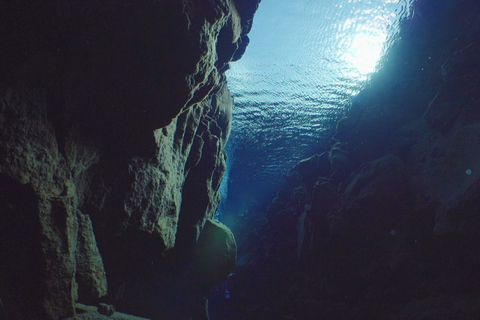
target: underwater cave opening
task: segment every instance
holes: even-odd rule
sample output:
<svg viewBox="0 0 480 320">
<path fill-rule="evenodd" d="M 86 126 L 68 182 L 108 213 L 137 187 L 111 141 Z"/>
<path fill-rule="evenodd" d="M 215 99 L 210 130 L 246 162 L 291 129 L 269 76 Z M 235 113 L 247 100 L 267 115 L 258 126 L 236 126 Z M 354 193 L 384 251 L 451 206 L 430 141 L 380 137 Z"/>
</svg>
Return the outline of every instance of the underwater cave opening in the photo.
<svg viewBox="0 0 480 320">
<path fill-rule="evenodd" d="M 337 121 L 346 113 L 352 100 L 375 70 L 383 52 L 394 39 L 399 19 L 407 14 L 412 0 L 380 0 L 364 1 L 342 0 L 319 1 L 305 0 L 292 2 L 287 0 L 262 0 L 255 16 L 253 27 L 249 35 L 251 40 L 244 57 L 232 64 L 227 76 L 230 90 L 235 100 L 231 134 L 226 149 L 228 154 L 227 169 L 221 187 L 222 200 L 216 217 L 238 233 L 239 224 L 248 216 L 258 216 L 265 211 L 283 180 L 283 176 L 300 160 L 323 151 L 333 135 Z"/>
</svg>

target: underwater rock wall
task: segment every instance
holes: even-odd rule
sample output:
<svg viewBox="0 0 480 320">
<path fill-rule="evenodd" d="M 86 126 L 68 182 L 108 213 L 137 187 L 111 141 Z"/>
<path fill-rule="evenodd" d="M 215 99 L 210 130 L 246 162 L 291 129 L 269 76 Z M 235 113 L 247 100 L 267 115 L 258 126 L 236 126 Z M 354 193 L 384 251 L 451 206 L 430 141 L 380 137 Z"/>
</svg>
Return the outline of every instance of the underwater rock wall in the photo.
<svg viewBox="0 0 480 320">
<path fill-rule="evenodd" d="M 233 267 L 236 253 L 235 242 L 229 229 L 212 221 L 219 201 L 218 189 L 225 167 L 224 147 L 229 133 L 233 101 L 227 88 L 224 74 L 230 61 L 240 58 L 246 47 L 254 13 L 259 1 L 226 0 L 210 1 L 105 1 L 89 2 L 73 1 L 2 1 L 0 13 L 0 98 L 0 319 L 65 319 L 76 315 L 76 302 L 95 305 L 101 302 L 113 304 L 118 310 L 154 319 L 208 319 L 205 295 L 214 284 L 227 276 Z M 209 260 L 208 269 L 200 262 Z"/>
<path fill-rule="evenodd" d="M 401 30 L 396 41 L 385 56 L 382 67 L 355 99 L 346 117 L 338 123 L 335 135 L 324 152 L 301 161 L 286 177 L 285 184 L 271 204 L 267 214 L 268 222 L 252 233 L 258 244 L 250 259 L 236 270 L 228 285 L 232 298 L 219 310 L 232 319 L 475 319 L 480 313 L 478 288 L 480 284 L 480 215 L 480 134 L 480 59 L 480 5 L 474 1 L 431 1 L 416 1 L 412 7 L 413 16 L 401 22 Z"/>
</svg>

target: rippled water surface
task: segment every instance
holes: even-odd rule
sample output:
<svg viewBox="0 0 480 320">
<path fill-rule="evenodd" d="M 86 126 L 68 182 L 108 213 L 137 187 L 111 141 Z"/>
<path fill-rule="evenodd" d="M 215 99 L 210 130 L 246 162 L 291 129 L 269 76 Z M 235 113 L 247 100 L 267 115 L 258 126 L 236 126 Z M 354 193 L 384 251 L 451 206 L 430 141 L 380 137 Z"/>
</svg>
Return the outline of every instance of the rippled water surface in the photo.
<svg viewBox="0 0 480 320">
<path fill-rule="evenodd" d="M 271 199 L 271 195 L 282 180 L 282 175 L 288 172 L 299 160 L 319 151 L 330 137 L 335 123 L 348 107 L 351 97 L 359 91 L 370 72 L 374 70 L 387 38 L 395 32 L 395 22 L 406 12 L 407 2 L 394 0 L 262 0 L 250 35 L 251 41 L 246 53 L 240 61 L 233 63 L 227 74 L 230 89 L 235 99 L 233 129 L 226 149 L 229 155 L 227 176 L 222 186 L 222 199 L 221 212 L 243 214 L 252 206 Z"/>
</svg>

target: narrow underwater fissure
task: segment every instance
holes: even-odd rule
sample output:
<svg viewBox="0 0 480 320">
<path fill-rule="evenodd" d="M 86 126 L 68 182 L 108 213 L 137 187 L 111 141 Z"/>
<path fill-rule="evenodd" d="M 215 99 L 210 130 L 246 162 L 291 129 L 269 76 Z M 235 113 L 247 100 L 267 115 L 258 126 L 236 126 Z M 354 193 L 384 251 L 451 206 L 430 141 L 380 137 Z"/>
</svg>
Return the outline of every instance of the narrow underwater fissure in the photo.
<svg viewBox="0 0 480 320">
<path fill-rule="evenodd" d="M 0 319 L 81 320 L 105 319 L 168 320 L 295 320 L 427 320 L 478 319 L 480 314 L 480 110 L 480 3 L 476 0 L 419 0 L 399 3 L 401 19 L 378 69 L 365 84 L 357 71 L 368 72 L 379 49 L 375 29 L 394 16 L 365 16 L 357 9 L 379 1 L 342 1 L 343 7 L 307 0 L 307 13 L 295 2 L 262 2 L 271 15 L 255 22 L 275 25 L 262 43 L 270 52 L 257 54 L 253 31 L 251 48 L 230 72 L 233 93 L 228 90 L 226 71 L 231 63 L 243 57 L 259 0 L 58 1 L 0 0 L 0 218 Z M 220 197 L 219 183 L 229 161 L 227 200 L 219 213 L 223 223 L 215 220 Z M 237 101 L 235 130 L 225 153 L 233 106 L 232 94 Z M 328 33 L 337 40 L 304 51 L 301 46 L 318 41 Z M 305 29 L 306 41 L 276 27 L 284 21 L 291 31 Z M 326 71 L 325 66 L 339 70 L 340 88 L 329 87 L 337 79 Z M 396 0 L 382 1 L 382 9 L 398 5 Z M 334 30 L 346 32 L 346 38 L 336 39 Z M 319 54 L 334 46 L 330 59 Z M 286 61 L 274 57 L 273 53 L 284 53 Z M 340 69 L 343 60 L 353 68 Z M 356 26 L 354 17 L 367 27 Z M 285 19 L 278 13 L 288 8 Z"/>
<path fill-rule="evenodd" d="M 236 236 L 238 245 L 237 265 L 250 264 L 257 239 L 252 242 L 249 238 L 260 231 L 262 224 L 267 222 L 266 213 L 269 206 L 297 162 L 330 149 L 337 122 L 344 116 L 351 105 L 354 96 L 360 91 L 379 62 L 382 53 L 395 38 L 399 20 L 409 14 L 410 0 L 398 3 L 379 1 L 365 3 L 337 0 L 319 4 L 306 1 L 293 4 L 287 1 L 275 2 L 264 0 L 257 11 L 253 28 L 249 35 L 251 39 L 246 53 L 241 60 L 233 63 L 227 74 L 229 86 L 235 102 L 232 129 L 226 149 L 227 155 L 227 169 L 220 189 L 221 199 L 216 217 L 230 227 Z M 230 297 L 227 280 L 216 289 L 218 297 L 224 289 Z"/>
</svg>

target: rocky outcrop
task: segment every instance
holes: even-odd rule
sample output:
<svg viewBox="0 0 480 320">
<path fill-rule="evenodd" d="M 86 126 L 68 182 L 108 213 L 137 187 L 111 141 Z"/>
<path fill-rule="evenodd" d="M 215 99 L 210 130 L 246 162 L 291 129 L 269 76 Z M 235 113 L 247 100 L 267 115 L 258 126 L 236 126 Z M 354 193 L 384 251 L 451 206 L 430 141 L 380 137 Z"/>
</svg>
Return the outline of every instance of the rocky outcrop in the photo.
<svg viewBox="0 0 480 320">
<path fill-rule="evenodd" d="M 228 283 L 232 298 L 222 311 L 235 310 L 232 319 L 475 319 L 480 312 L 478 295 L 480 258 L 479 223 L 480 147 L 480 97 L 478 93 L 480 44 L 479 5 L 472 1 L 431 1 L 415 1 L 412 17 L 403 21 L 396 43 L 389 50 L 380 69 L 355 99 L 346 117 L 338 123 L 336 133 L 324 152 L 301 161 L 286 177 L 286 183 L 271 204 L 267 214 L 268 222 L 253 234 L 258 241 L 258 248 L 249 262 L 239 268 Z M 243 318 L 235 314 L 247 314 Z"/>
<path fill-rule="evenodd" d="M 233 269 L 235 251 L 234 240 L 225 228 L 212 220 L 219 201 L 218 189 L 225 167 L 224 147 L 229 134 L 233 101 L 227 88 L 224 73 L 230 61 L 240 58 L 246 47 L 254 13 L 260 1 L 111 1 L 89 2 L 73 1 L 2 2 L 0 13 L 1 46 L 0 51 L 0 249 L 0 315 L 6 319 L 63 319 L 75 316 L 75 302 L 91 304 L 107 301 L 119 310 L 154 319 L 207 319 L 204 293 Z M 205 258 L 202 253 L 216 261 L 214 270 L 201 269 L 197 262 Z M 200 286 L 195 275 L 198 270 L 210 280 Z M 222 232 L 218 243 L 212 243 L 209 237 Z M 185 300 L 193 307 L 185 308 Z"/>
</svg>

